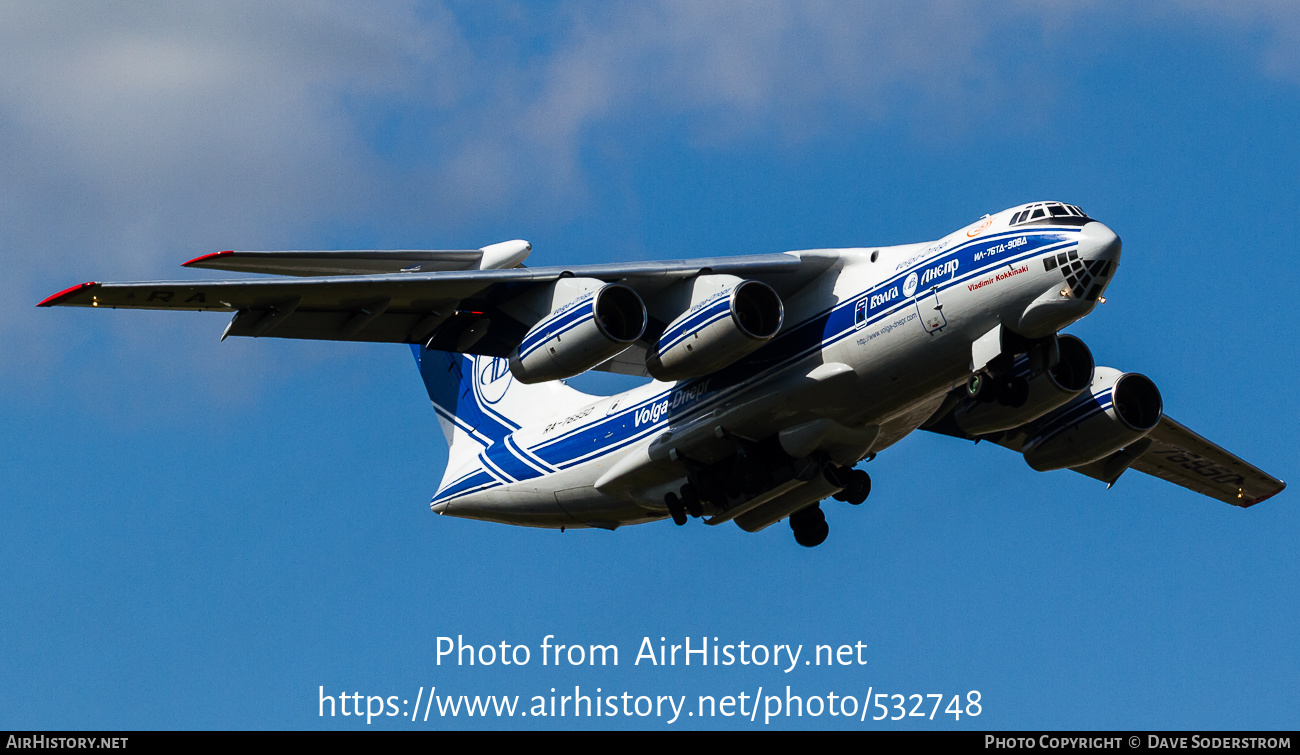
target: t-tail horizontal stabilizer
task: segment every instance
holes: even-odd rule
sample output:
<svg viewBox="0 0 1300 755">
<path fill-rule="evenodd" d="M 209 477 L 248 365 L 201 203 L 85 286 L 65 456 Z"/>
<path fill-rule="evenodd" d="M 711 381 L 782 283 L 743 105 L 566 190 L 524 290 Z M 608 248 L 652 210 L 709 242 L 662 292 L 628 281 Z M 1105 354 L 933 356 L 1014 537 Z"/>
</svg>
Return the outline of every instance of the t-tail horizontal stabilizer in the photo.
<svg viewBox="0 0 1300 755">
<path fill-rule="evenodd" d="M 298 276 L 382 274 L 404 272 L 431 272 L 518 268 L 531 252 L 531 244 L 523 240 L 512 240 L 473 250 L 349 250 L 327 251 L 222 251 L 201 256 L 182 264 L 186 267 L 241 272 Z"/>
</svg>

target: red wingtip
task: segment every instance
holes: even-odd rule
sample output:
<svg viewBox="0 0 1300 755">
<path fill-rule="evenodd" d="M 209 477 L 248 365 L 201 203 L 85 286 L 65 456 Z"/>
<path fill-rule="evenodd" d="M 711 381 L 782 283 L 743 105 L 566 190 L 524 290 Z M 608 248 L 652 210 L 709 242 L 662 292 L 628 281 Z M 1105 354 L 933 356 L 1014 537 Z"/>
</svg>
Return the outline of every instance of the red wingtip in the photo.
<svg viewBox="0 0 1300 755">
<path fill-rule="evenodd" d="M 1246 508 L 1263 502 L 1282 492 L 1286 487 L 1286 483 L 1282 482 L 1280 488 L 1261 497 L 1253 500 L 1248 504 L 1242 507 Z"/>
<path fill-rule="evenodd" d="M 98 283 L 92 281 L 79 284 L 68 288 L 48 297 L 36 305 L 39 307 L 46 307 L 55 305 L 59 301 L 85 288 L 98 285 Z"/>
<path fill-rule="evenodd" d="M 231 255 L 235 252 L 231 251 L 221 251 L 218 252 L 206 254 L 182 263 L 182 266 L 188 267 L 200 262 L 206 260 L 222 256 Z"/>
</svg>

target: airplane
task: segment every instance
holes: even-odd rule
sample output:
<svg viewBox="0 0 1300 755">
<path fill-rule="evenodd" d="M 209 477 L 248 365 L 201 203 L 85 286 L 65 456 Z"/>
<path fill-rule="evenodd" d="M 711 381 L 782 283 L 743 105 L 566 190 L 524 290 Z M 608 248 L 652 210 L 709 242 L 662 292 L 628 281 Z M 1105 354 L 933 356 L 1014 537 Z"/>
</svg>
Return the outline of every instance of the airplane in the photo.
<svg viewBox="0 0 1300 755">
<path fill-rule="evenodd" d="M 1061 331 L 1101 304 L 1122 256 L 1119 236 L 1074 204 L 1041 200 L 994 213 L 929 243 L 646 262 L 524 267 L 532 245 L 519 239 L 472 250 L 221 251 L 187 261 L 189 268 L 276 276 L 230 280 L 79 284 L 49 297 L 37 305 L 234 312 L 222 336 L 408 343 L 449 446 L 448 462 L 430 507 L 440 515 L 543 528 L 615 528 L 671 518 L 679 526 L 694 517 L 714 526 L 731 522 L 750 533 L 787 519 L 798 544 L 817 547 L 830 532 L 821 503 L 831 498 L 857 506 L 871 494 L 871 477 L 858 467 L 917 429 L 1005 446 L 1038 471 L 1070 469 L 1112 486 L 1131 468 L 1238 507 L 1250 507 L 1283 491 L 1284 484 L 1165 415 L 1161 393 L 1149 377 L 1096 364 L 1086 343 Z M 592 369 L 650 378 L 645 384 L 614 396 L 587 395 L 566 384 L 566 379 Z"/>
</svg>

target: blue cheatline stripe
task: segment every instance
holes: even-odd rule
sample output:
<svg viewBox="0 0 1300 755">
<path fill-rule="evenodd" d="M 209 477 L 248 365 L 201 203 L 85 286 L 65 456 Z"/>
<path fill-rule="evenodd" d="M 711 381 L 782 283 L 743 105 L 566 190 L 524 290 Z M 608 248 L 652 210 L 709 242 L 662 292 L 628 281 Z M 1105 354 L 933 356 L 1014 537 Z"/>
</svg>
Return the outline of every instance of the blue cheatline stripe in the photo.
<svg viewBox="0 0 1300 755">
<path fill-rule="evenodd" d="M 445 488 L 449 488 L 460 483 L 473 475 L 482 473 L 481 469 L 476 467 L 476 468 L 471 469 L 453 480 L 449 481 L 441 487 Z"/>
<path fill-rule="evenodd" d="M 660 339 L 667 338 L 674 334 L 684 333 L 697 326 L 698 322 L 714 317 L 720 312 L 726 312 L 731 311 L 731 298 L 724 296 L 724 298 L 711 301 L 700 308 L 687 314 L 674 324 L 669 324 Z"/>
<path fill-rule="evenodd" d="M 521 481 L 541 476 L 542 472 L 537 470 L 521 461 L 519 457 L 512 453 L 508 446 L 509 438 L 505 442 L 493 444 L 486 449 L 480 456 L 485 465 L 500 471 L 508 481 Z"/>
<path fill-rule="evenodd" d="M 468 494 L 493 485 L 495 481 L 483 470 L 479 470 L 438 492 L 434 498 L 434 502 L 443 501 L 455 497 Z"/>
<path fill-rule="evenodd" d="M 584 301 L 550 320 L 545 320 L 534 327 L 530 333 L 524 338 L 519 347 L 519 353 L 521 358 L 531 353 L 552 337 L 562 334 L 588 320 L 594 318 L 594 301 L 589 308 Z"/>
<path fill-rule="evenodd" d="M 729 315 L 731 310 L 730 297 L 726 297 L 694 313 L 677 324 L 670 327 L 661 337 L 658 343 L 660 353 L 670 349 L 693 332 L 717 320 Z"/>
<path fill-rule="evenodd" d="M 965 242 L 910 267 L 862 293 L 814 315 L 739 362 L 709 376 L 688 380 L 622 409 L 618 413 L 527 448 L 511 436 L 515 462 L 526 462 L 536 472 L 535 462 L 542 462 L 544 467 L 567 469 L 587 459 L 615 451 L 666 428 L 663 420 L 636 427 L 634 417 L 637 412 L 682 392 L 689 392 L 710 381 L 705 399 L 689 401 L 665 414 L 674 420 L 683 414 L 706 411 L 738 391 L 811 354 L 856 333 L 858 329 L 879 322 L 916 303 L 936 288 L 941 292 L 996 269 L 1078 244 L 1067 235 L 1080 233 L 1080 228 L 1041 228 L 1031 232 L 1019 229 Z M 939 267 L 955 258 L 969 264 L 977 252 L 985 252 L 998 241 L 1021 236 L 1027 239 L 1025 247 L 1014 254 L 985 258 L 975 268 L 958 265 L 958 273 L 926 283 L 911 296 L 892 299 L 871 312 L 868 320 L 859 326 L 853 311 L 859 303 L 902 283 L 911 273 Z M 502 475 L 507 471 L 532 474 L 492 453 Z"/>
<path fill-rule="evenodd" d="M 647 425 L 633 430 L 631 434 L 618 435 L 607 438 L 581 436 L 573 436 L 564 443 L 549 450 L 553 459 L 552 463 L 563 470 L 599 456 L 619 450 L 655 434 L 661 433 L 667 428 L 664 423 Z M 602 440 L 607 442 L 601 446 Z"/>
<path fill-rule="evenodd" d="M 1067 407 L 1065 411 L 1058 415 L 1049 419 L 1034 430 L 1029 436 L 1035 439 L 1035 445 L 1039 445 L 1097 414 L 1105 411 L 1113 406 L 1113 389 L 1108 389 L 1094 396 L 1090 394 L 1082 401 Z"/>
<path fill-rule="evenodd" d="M 433 501 L 436 502 L 450 491 L 462 489 L 465 482 L 476 475 L 487 475 L 480 465 L 454 479 L 441 484 L 433 496 Z"/>
<path fill-rule="evenodd" d="M 519 460 L 541 473 L 547 473 L 555 471 L 555 468 L 527 452 L 518 442 L 513 434 L 505 439 L 505 443 L 509 451 L 513 454 L 517 456 Z"/>
</svg>

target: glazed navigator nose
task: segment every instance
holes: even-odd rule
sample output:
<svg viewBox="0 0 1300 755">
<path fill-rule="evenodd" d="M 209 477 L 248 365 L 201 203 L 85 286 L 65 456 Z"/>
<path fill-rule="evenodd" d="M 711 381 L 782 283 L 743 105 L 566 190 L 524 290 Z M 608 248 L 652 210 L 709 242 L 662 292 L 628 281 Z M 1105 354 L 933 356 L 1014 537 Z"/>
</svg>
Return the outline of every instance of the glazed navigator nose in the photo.
<svg viewBox="0 0 1300 755">
<path fill-rule="evenodd" d="M 1083 226 L 1077 250 L 1077 259 L 1071 259 L 1069 263 L 1061 266 L 1061 271 L 1074 299 L 1096 302 L 1113 276 L 1121 255 L 1121 240 L 1110 228 L 1100 222 L 1090 221 Z"/>
<path fill-rule="evenodd" d="M 1092 221 L 1085 224 L 1082 229 L 1079 245 L 1079 254 L 1082 259 L 1090 261 L 1109 261 L 1112 267 L 1118 264 L 1120 258 L 1122 245 L 1120 238 L 1105 224 L 1096 221 Z"/>
</svg>

